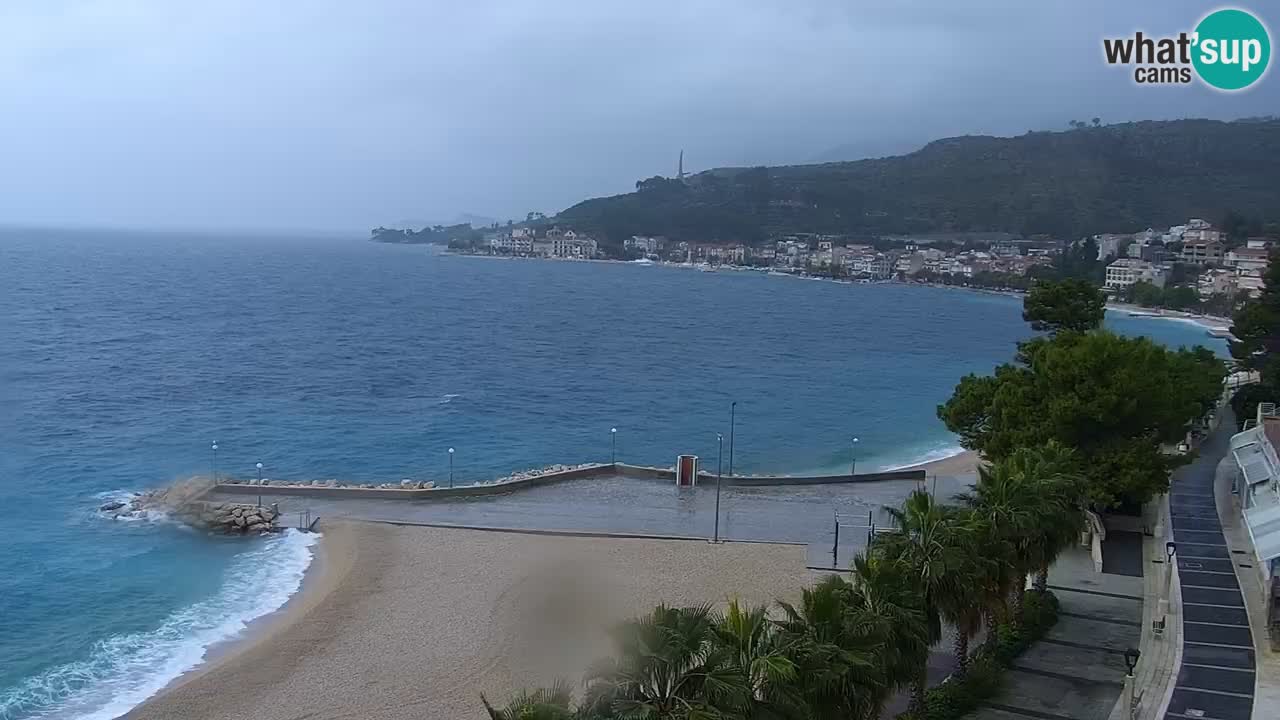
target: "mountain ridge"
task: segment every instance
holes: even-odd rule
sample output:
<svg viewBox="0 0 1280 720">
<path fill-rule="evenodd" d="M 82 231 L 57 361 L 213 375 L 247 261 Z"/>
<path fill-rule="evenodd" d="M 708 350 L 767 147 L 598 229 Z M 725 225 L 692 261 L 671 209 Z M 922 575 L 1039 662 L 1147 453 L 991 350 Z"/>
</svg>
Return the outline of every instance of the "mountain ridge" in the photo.
<svg viewBox="0 0 1280 720">
<path fill-rule="evenodd" d="M 599 234 L 613 243 L 631 235 L 664 235 L 678 240 L 760 242 L 775 234 L 794 232 L 867 235 L 949 232 L 1002 232 L 1070 238 L 1101 232 L 1130 232 L 1201 216 L 1215 222 L 1230 212 L 1261 221 L 1280 219 L 1280 165 L 1280 119 L 1261 118 L 1230 121 L 1202 120 L 1144 121 L 1060 131 L 1034 131 L 1014 137 L 971 135 L 933 140 L 914 152 L 896 156 L 798 165 L 713 168 L 680 180 L 658 177 L 639 181 L 635 192 L 584 200 L 558 213 L 555 222 Z"/>
</svg>

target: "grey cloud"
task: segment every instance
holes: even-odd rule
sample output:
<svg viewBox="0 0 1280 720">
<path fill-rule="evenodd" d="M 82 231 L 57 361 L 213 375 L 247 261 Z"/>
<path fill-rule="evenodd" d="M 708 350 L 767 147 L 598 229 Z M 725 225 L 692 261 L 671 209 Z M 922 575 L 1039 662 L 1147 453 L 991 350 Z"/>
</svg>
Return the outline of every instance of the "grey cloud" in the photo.
<svg viewBox="0 0 1280 720">
<path fill-rule="evenodd" d="M 1100 116 L 1109 121 L 1192 116 L 1228 118 L 1274 111 L 1280 96 L 1274 76 L 1252 92 L 1227 96 L 1198 87 L 1137 89 L 1120 70 L 1101 64 L 1100 39 L 1141 28 L 1160 33 L 1187 29 L 1207 8 L 1200 2 L 1073 3 L 805 0 L 666 0 L 643 3 L 592 0 L 336 1 L 11 0 L 0 9 L 0 222 L 155 227 L 361 229 L 406 218 L 448 219 L 460 212 L 521 217 L 531 208 L 552 212 L 588 196 L 627 191 L 638 177 L 671 173 L 681 147 L 691 167 L 806 162 L 842 146 L 870 154 L 895 151 L 941 136 L 1064 127 L 1068 119 Z"/>
</svg>

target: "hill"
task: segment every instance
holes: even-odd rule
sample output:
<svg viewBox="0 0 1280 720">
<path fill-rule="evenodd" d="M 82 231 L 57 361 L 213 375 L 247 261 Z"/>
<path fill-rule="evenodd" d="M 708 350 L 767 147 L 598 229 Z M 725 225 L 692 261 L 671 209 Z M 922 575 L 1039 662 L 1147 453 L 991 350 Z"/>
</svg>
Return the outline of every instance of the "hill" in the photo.
<svg viewBox="0 0 1280 720">
<path fill-rule="evenodd" d="M 1152 121 L 1082 128 L 1064 132 L 1031 132 L 1018 137 L 965 136 L 934 141 L 916 152 L 895 157 L 797 166 L 713 169 L 679 180 L 657 177 L 637 182 L 637 192 L 582 201 L 558 214 L 556 222 L 599 234 L 615 242 L 631 235 L 663 235 L 679 240 L 759 242 L 774 233 L 803 232 L 860 235 L 954 232 L 1002 232 L 1070 238 L 1101 232 L 1129 232 L 1174 224 L 1195 216 L 1217 222 L 1230 211 L 1259 222 L 1280 219 L 1280 120 L 1266 118 L 1228 122 L 1204 120 Z"/>
</svg>

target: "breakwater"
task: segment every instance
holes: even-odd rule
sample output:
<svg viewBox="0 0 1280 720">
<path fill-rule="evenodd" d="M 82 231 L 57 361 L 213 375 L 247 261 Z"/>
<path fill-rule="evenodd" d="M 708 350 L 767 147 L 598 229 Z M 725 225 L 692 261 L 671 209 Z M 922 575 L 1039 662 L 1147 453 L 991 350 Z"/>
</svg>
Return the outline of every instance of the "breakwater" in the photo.
<svg viewBox="0 0 1280 720">
<path fill-rule="evenodd" d="M 240 482 L 225 482 L 216 484 L 216 490 L 223 494 L 290 496 L 328 498 L 426 500 L 481 496 L 508 493 L 539 486 L 608 475 L 674 483 L 675 469 L 612 463 L 596 463 L 573 466 L 553 466 L 545 469 L 520 472 L 491 482 L 444 488 L 428 482 L 405 481 L 400 485 L 345 484 L 335 480 L 298 483 L 268 481 L 263 484 Z M 924 481 L 927 476 L 926 470 L 916 469 L 851 475 L 821 475 L 799 476 L 782 475 L 722 476 L 721 483 L 733 486 L 772 486 L 776 487 L 893 481 Z M 698 474 L 698 483 L 715 483 L 716 475 L 703 471 Z"/>
</svg>

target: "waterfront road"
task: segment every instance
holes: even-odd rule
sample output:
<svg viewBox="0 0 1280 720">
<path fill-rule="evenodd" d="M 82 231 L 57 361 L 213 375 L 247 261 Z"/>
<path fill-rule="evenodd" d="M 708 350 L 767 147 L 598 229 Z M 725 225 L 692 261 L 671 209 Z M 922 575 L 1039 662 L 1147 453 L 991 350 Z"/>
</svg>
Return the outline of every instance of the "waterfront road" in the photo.
<svg viewBox="0 0 1280 720">
<path fill-rule="evenodd" d="M 518 490 L 508 494 L 420 501 L 349 499 L 324 499 L 262 494 L 263 504 L 278 503 L 285 523 L 296 524 L 298 512 L 310 511 L 312 517 L 446 524 L 507 529 L 709 537 L 715 532 L 715 480 L 690 488 L 677 488 L 670 481 L 607 476 Z M 889 521 L 883 506 L 899 504 L 914 488 L 926 487 L 942 500 L 966 489 L 973 476 L 931 478 L 925 483 L 902 481 L 797 486 L 739 487 L 723 486 L 720 499 L 720 537 L 733 540 L 807 543 L 810 566 L 831 567 L 836 512 L 841 520 L 838 567 L 847 567 L 853 555 L 866 544 L 868 517 L 882 527 Z M 213 495 L 210 499 L 244 502 L 245 495 Z"/>
<path fill-rule="evenodd" d="M 1178 470 L 1173 477 L 1169 500 L 1182 600 L 1183 642 L 1181 663 L 1165 720 L 1250 720 L 1253 709 L 1256 670 L 1253 637 L 1237 577 L 1237 565 L 1248 569 L 1253 558 L 1241 550 L 1232 549 L 1224 536 L 1218 512 L 1235 512 L 1231 507 L 1217 508 L 1214 485 L 1217 467 L 1229 448 L 1229 439 L 1238 426 L 1228 406 L 1216 431 L 1207 439 L 1193 463 Z"/>
</svg>

